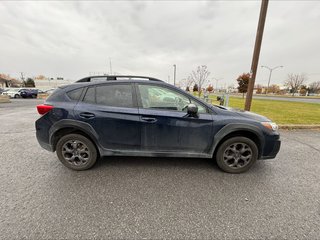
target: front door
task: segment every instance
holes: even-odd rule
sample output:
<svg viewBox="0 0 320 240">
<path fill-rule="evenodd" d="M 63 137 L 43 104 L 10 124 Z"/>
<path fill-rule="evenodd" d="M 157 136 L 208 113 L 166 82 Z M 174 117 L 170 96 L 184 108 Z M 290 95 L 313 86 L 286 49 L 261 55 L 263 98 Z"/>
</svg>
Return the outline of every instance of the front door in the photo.
<svg viewBox="0 0 320 240">
<path fill-rule="evenodd" d="M 187 96 L 172 88 L 156 85 L 158 84 L 142 83 L 137 85 L 137 91 L 140 104 L 139 110 L 141 125 L 141 148 L 146 151 L 161 152 L 204 153 L 208 153 L 212 140 L 212 115 L 208 113 L 206 107 L 198 103 L 199 114 L 199 118 L 188 117 L 186 110 L 186 106 L 190 103 L 196 103 Z"/>
</svg>

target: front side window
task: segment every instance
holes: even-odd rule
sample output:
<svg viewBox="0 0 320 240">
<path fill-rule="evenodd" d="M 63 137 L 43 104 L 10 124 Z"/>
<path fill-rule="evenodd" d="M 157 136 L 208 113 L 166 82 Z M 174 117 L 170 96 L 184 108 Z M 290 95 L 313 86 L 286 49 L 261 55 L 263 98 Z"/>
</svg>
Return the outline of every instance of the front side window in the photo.
<svg viewBox="0 0 320 240">
<path fill-rule="evenodd" d="M 112 85 L 109 84 L 107 85 L 96 86 L 96 103 L 102 105 L 116 107 L 132 107 L 134 106 L 133 102 L 133 98 L 132 89 L 131 85 L 122 84 L 118 84 Z"/>
<path fill-rule="evenodd" d="M 207 113 L 207 108 L 192 100 L 191 99 L 191 103 L 195 104 L 198 108 L 198 113 Z"/>
<path fill-rule="evenodd" d="M 164 87 L 149 85 L 139 85 L 139 90 L 141 99 L 142 107 L 145 108 L 160 109 L 167 110 L 184 111 L 186 106 L 190 103 L 190 102 L 189 98 L 179 93 Z"/>
<path fill-rule="evenodd" d="M 144 108 L 161 109 L 165 110 L 184 111 L 186 112 L 187 110 L 186 106 L 191 103 L 197 105 L 199 113 L 207 113 L 207 109 L 205 107 L 194 101 L 189 99 L 189 98 L 182 94 L 173 90 L 163 87 L 143 84 L 139 85 L 139 89 L 142 106 Z"/>
</svg>

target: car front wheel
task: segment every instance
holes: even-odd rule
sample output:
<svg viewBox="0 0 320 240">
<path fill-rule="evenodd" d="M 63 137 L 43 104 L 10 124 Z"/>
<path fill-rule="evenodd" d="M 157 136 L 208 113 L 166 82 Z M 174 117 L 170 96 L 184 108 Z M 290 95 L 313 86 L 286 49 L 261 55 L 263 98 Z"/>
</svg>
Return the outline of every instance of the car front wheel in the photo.
<svg viewBox="0 0 320 240">
<path fill-rule="evenodd" d="M 251 167 L 256 161 L 258 157 L 258 150 L 257 146 L 251 139 L 244 137 L 234 137 L 229 139 L 228 139 L 220 145 L 216 155 L 216 160 L 219 167 L 224 171 L 230 173 L 242 173 L 250 169 Z"/>
<path fill-rule="evenodd" d="M 82 170 L 86 170 L 92 167 L 95 163 L 97 159 L 97 150 L 95 146 L 92 141 L 82 135 L 78 134 L 69 134 L 62 137 L 58 142 L 56 148 L 57 155 L 60 161 L 67 167 L 71 169 L 80 171 Z"/>
</svg>

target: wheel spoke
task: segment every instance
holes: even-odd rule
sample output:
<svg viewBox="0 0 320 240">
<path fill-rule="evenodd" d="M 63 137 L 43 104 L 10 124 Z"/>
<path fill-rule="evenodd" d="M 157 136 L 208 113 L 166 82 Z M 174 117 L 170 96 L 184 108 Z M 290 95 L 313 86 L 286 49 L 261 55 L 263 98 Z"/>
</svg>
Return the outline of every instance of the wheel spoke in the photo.
<svg viewBox="0 0 320 240">
<path fill-rule="evenodd" d="M 72 157 L 68 157 L 64 156 L 67 161 L 72 162 L 75 160 L 75 155 L 70 156 Z"/>
<path fill-rule="evenodd" d="M 79 148 L 79 152 L 82 153 L 88 153 L 89 152 L 88 148 L 84 147 L 83 146 L 80 150 Z"/>
<path fill-rule="evenodd" d="M 245 161 L 247 161 L 251 159 L 251 154 L 246 156 L 242 156 L 239 158 Z"/>
</svg>

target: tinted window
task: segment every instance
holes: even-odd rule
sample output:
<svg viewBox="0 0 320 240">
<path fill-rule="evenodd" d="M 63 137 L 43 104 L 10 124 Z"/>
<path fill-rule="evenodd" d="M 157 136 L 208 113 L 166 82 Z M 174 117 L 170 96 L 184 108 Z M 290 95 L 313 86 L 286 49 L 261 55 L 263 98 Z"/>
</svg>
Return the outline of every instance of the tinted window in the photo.
<svg viewBox="0 0 320 240">
<path fill-rule="evenodd" d="M 79 88 L 81 89 L 77 89 L 67 92 L 68 97 L 72 100 L 76 100 L 75 101 L 79 100 L 80 97 L 82 92 L 83 88 Z"/>
<path fill-rule="evenodd" d="M 93 105 L 96 101 L 95 100 L 95 87 L 91 87 L 89 88 L 88 88 L 85 96 L 83 100 L 83 101 L 87 103 L 92 103 Z"/>
<path fill-rule="evenodd" d="M 96 103 L 99 104 L 108 106 L 121 107 L 133 107 L 132 89 L 131 85 L 117 84 L 115 85 L 107 85 L 97 86 L 96 89 Z"/>
</svg>

